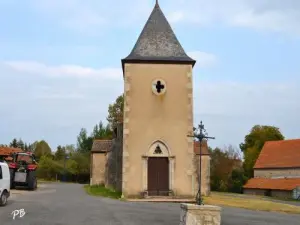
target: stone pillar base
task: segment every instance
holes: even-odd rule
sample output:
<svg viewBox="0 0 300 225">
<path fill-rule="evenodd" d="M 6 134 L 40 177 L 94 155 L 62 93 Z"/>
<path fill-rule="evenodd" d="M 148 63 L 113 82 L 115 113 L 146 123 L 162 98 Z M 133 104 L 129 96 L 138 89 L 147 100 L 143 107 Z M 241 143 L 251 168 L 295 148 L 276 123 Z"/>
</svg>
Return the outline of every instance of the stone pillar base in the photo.
<svg viewBox="0 0 300 225">
<path fill-rule="evenodd" d="M 180 221 L 180 225 L 220 225 L 221 223 L 221 207 L 210 205 L 200 205 L 183 203 L 181 204 Z"/>
</svg>

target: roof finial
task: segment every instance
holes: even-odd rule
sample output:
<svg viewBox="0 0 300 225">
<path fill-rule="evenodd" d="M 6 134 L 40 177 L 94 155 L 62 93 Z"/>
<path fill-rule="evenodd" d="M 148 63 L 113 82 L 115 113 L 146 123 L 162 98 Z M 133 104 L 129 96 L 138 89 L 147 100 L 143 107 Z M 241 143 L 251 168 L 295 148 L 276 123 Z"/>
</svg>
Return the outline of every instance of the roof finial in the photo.
<svg viewBox="0 0 300 225">
<path fill-rule="evenodd" d="M 155 6 L 158 6 L 158 0 L 156 0 L 156 2 Z"/>
</svg>

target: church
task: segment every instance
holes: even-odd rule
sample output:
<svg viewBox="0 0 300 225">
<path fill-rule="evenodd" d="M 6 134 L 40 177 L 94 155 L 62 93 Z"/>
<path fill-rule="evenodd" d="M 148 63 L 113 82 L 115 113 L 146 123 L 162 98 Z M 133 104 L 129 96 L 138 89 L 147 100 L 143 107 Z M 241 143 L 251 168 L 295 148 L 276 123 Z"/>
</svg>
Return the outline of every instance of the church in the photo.
<svg viewBox="0 0 300 225">
<path fill-rule="evenodd" d="M 195 198 L 199 186 L 198 179 L 199 172 L 201 172 L 201 188 L 202 195 L 210 195 L 210 158 L 206 141 L 202 143 L 202 150 L 201 171 L 199 171 L 199 143 L 187 135 L 193 134 L 193 68 L 196 62 L 188 56 L 179 42 L 157 1 L 154 8 L 130 54 L 125 58 L 121 60 L 122 64 L 124 83 L 124 105 L 123 120 L 116 126 L 113 140 L 94 140 L 91 152 L 91 170 L 90 185 L 104 185 L 120 191 L 125 198 L 144 198 L 154 196 L 167 196 L 179 198 Z"/>
</svg>

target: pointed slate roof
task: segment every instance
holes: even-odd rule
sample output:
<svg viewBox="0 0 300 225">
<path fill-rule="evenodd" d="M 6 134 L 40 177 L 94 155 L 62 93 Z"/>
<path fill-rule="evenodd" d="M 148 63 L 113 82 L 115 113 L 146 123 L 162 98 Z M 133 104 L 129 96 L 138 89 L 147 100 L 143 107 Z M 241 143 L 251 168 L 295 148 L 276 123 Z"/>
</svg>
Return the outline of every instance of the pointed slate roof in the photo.
<svg viewBox="0 0 300 225">
<path fill-rule="evenodd" d="M 145 62 L 158 63 L 182 63 L 194 65 L 196 61 L 189 57 L 185 52 L 178 40 L 165 16 L 162 11 L 158 3 L 156 2 L 155 6 L 138 39 L 132 51 L 126 58 L 122 59 L 122 65 L 124 70 L 124 63 L 136 63 L 140 62 L 145 63 Z"/>
</svg>

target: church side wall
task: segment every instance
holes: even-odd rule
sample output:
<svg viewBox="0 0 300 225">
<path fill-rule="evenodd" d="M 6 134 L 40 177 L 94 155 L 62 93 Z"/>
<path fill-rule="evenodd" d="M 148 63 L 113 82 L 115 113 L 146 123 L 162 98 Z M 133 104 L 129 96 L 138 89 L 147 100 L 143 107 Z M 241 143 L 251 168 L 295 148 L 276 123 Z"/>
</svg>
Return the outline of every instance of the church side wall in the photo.
<svg viewBox="0 0 300 225">
<path fill-rule="evenodd" d="M 142 156 L 147 153 L 152 143 L 157 140 L 162 140 L 168 147 L 174 159 L 174 166 L 172 186 L 173 191 L 176 196 L 194 196 L 194 191 L 193 180 L 195 180 L 196 172 L 193 162 L 194 158 L 193 145 L 193 140 L 186 135 L 193 133 L 193 114 L 192 67 L 188 65 L 139 64 L 125 64 L 125 96 L 124 113 L 123 174 L 123 192 L 124 196 L 135 196 L 139 195 L 144 191 L 143 186 L 143 163 Z M 167 87 L 165 95 L 161 96 L 156 96 L 152 91 L 151 87 L 153 79 L 163 79 L 166 83 Z"/>
<path fill-rule="evenodd" d="M 106 184 L 105 182 L 106 187 L 110 187 L 118 191 L 121 191 L 122 175 L 122 143 L 118 140 L 113 140 L 113 142 L 111 150 L 107 155 L 107 160 L 106 171 L 107 169 L 106 178 Z"/>
<path fill-rule="evenodd" d="M 118 132 L 117 137 L 113 140 L 112 147 L 110 150 L 107 155 L 106 176 L 106 181 L 105 183 L 106 187 L 110 187 L 116 190 L 121 192 L 122 190 L 122 159 L 123 139 L 122 135 L 123 133 L 122 128 L 123 128 L 121 124 L 119 124 L 118 127 Z"/>
</svg>

